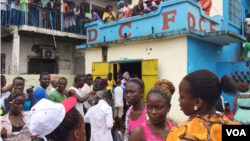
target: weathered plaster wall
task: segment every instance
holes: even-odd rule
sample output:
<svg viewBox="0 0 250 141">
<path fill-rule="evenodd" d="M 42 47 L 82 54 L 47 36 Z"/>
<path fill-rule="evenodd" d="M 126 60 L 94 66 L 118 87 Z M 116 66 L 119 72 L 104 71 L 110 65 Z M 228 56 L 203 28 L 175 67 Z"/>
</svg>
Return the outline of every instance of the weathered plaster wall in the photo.
<svg viewBox="0 0 250 141">
<path fill-rule="evenodd" d="M 74 63 L 75 53 L 80 52 L 80 53 L 77 54 L 78 58 L 80 56 L 84 56 L 84 52 L 82 54 L 80 50 L 75 50 L 76 44 L 75 44 L 68 42 L 59 42 L 57 41 L 58 52 L 60 57 L 60 59 L 58 63 L 59 65 L 59 74 L 73 74 L 74 72 Z M 35 44 L 45 44 L 52 45 L 54 44 L 53 40 L 47 40 L 35 38 L 21 37 L 20 38 L 20 49 L 19 66 L 19 70 L 20 74 L 27 74 L 28 68 L 28 56 L 36 56 L 36 52 L 35 54 L 31 49 L 32 45 Z M 6 72 L 4 73 L 8 74 L 9 73 L 8 68 L 9 64 L 11 67 L 12 63 L 12 49 L 13 43 L 11 42 L 8 43 L 1 41 L 1 52 L 6 54 L 6 63 L 5 68 L 6 66 Z"/>
</svg>

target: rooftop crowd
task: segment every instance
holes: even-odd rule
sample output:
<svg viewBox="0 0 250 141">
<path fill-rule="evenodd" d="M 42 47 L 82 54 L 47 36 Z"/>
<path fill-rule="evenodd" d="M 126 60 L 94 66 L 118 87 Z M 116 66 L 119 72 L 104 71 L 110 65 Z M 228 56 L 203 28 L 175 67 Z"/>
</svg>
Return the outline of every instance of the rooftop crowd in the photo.
<svg viewBox="0 0 250 141">
<path fill-rule="evenodd" d="M 68 80 L 62 77 L 57 80 L 51 80 L 50 74 L 46 72 L 41 73 L 39 78 L 40 86 L 33 90 L 33 87 L 29 87 L 24 90 L 26 80 L 22 77 L 17 77 L 13 79 L 12 84 L 7 84 L 5 76 L 1 74 L 1 138 L 5 141 L 32 141 L 36 140 L 63 141 L 83 141 L 86 134 L 86 140 L 97 141 L 114 141 L 118 140 L 131 141 L 151 141 L 202 140 L 222 140 L 222 125 L 250 125 L 250 98 L 249 85 L 244 82 L 237 84 L 233 79 L 226 75 L 220 78 L 212 72 L 208 70 L 197 70 L 187 75 L 182 79 L 177 88 L 171 81 L 166 79 L 161 79 L 157 81 L 147 94 L 145 104 L 142 100 L 145 88 L 144 82 L 135 74 L 132 78 L 128 72 L 123 73 L 117 72 L 117 80 L 114 80 L 110 72 L 105 80 L 97 76 L 94 81 L 91 74 L 75 76 L 73 85 L 67 90 Z M 171 109 L 171 103 L 179 102 L 180 109 L 185 115 L 189 116 L 186 122 L 177 125 L 176 123 L 167 119 L 168 114 Z M 233 110 L 231 110 L 228 102 L 224 103 L 221 95 L 222 91 L 227 94 L 235 97 L 233 104 Z M 173 100 L 172 97 L 178 87 L 179 91 L 179 97 L 178 101 Z M 125 124 L 122 120 L 124 106 L 128 107 L 125 117 Z M 51 84 L 53 88 L 47 95 L 47 88 Z M 121 134 L 125 132 L 124 138 Z M 240 95 L 235 96 L 240 91 Z"/>
</svg>

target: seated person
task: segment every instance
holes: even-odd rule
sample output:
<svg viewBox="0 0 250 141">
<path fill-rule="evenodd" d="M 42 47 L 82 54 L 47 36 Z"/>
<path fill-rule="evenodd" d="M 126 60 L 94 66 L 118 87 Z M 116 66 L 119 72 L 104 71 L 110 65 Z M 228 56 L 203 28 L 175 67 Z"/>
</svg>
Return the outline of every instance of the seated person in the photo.
<svg viewBox="0 0 250 141">
<path fill-rule="evenodd" d="M 143 16 L 144 12 L 143 13 L 144 9 L 143 0 L 139 0 L 138 4 L 134 6 L 133 11 L 133 16 L 135 16 L 139 15 Z"/>
<path fill-rule="evenodd" d="M 91 12 L 92 15 L 92 19 L 84 19 L 86 22 L 90 22 L 98 20 L 101 20 L 97 13 L 96 13 L 94 9 L 92 9 Z"/>
</svg>

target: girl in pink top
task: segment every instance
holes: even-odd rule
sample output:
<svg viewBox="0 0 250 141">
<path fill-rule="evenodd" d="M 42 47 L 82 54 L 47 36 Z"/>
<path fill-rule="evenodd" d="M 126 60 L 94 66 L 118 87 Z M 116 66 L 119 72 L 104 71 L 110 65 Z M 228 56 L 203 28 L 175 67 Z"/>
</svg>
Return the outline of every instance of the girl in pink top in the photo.
<svg viewBox="0 0 250 141">
<path fill-rule="evenodd" d="M 146 109 L 147 109 L 146 105 L 142 100 L 142 98 L 144 94 L 144 84 L 142 80 L 138 79 L 130 79 L 127 83 L 125 89 L 125 97 L 128 103 L 132 105 L 127 111 L 126 116 L 125 126 L 126 126 L 125 132 L 124 141 L 128 141 L 129 137 L 131 133 L 134 129 L 145 121 L 147 116 L 146 115 Z"/>
<path fill-rule="evenodd" d="M 230 104 L 227 102 L 225 102 L 225 111 L 224 112 L 226 116 L 228 119 L 232 119 L 233 121 L 233 110 L 230 109 Z"/>
<path fill-rule="evenodd" d="M 171 106 L 170 101 L 171 103 L 171 98 L 175 90 L 175 89 L 174 85 L 170 81 L 163 79 L 161 79 L 156 82 L 154 86 L 148 93 L 146 101 L 147 105 L 147 113 L 149 117 L 149 120 L 145 121 L 139 126 L 135 128 L 129 138 L 129 141 L 165 141 L 172 127 L 174 126 L 170 121 L 166 120 L 167 113 L 169 112 Z"/>
</svg>

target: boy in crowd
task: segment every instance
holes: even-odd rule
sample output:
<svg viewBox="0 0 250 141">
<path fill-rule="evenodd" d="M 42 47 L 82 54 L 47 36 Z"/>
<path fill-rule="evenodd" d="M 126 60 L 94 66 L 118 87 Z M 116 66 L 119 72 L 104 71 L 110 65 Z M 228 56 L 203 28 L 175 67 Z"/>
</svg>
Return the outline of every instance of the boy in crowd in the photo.
<svg viewBox="0 0 250 141">
<path fill-rule="evenodd" d="M 93 91 L 93 84 L 92 86 L 93 82 L 93 76 L 91 74 L 87 74 L 86 77 L 87 77 L 86 82 L 86 83 L 83 88 L 82 87 L 81 93 L 83 97 L 87 95 L 89 92 Z M 91 131 L 91 127 L 89 123 L 85 123 L 86 137 L 86 141 L 90 141 Z M 84 104 L 85 110 L 84 108 L 85 114 L 91 107 L 91 105 L 87 102 L 89 101 L 85 101 Z"/>
<path fill-rule="evenodd" d="M 95 81 L 94 79 L 93 87 L 93 91 L 97 91 L 95 92 L 99 91 L 98 86 L 98 82 L 100 81 L 101 77 L 96 77 Z"/>
<path fill-rule="evenodd" d="M 119 120 L 119 129 L 122 133 L 123 132 L 122 129 L 122 123 L 123 109 L 123 105 L 124 107 L 123 101 L 125 94 L 125 89 L 121 87 L 121 79 L 118 78 L 116 82 L 117 85 L 118 86 L 114 88 L 112 92 L 115 96 L 115 104 L 114 115 L 114 119 L 118 118 Z"/>
<path fill-rule="evenodd" d="M 84 84 L 84 77 L 82 75 L 78 75 L 74 78 L 74 82 L 73 86 L 68 89 L 68 93 L 70 97 L 75 97 L 77 99 L 76 108 L 80 113 L 83 117 L 84 115 L 83 103 L 90 97 L 90 95 L 94 95 L 97 93 L 94 91 L 92 91 L 87 94 L 84 96 L 83 97 L 81 93 L 78 89 L 78 88 L 82 88 Z"/>
<path fill-rule="evenodd" d="M 116 81 L 115 83 L 114 79 L 112 79 L 112 73 L 108 73 L 108 81 L 107 79 L 108 85 L 107 90 L 108 90 L 112 91 L 114 86 L 116 85 Z"/>
<path fill-rule="evenodd" d="M 36 88 L 36 91 L 35 89 L 34 93 L 36 97 L 37 101 L 39 101 L 43 98 L 48 99 L 48 95 L 46 91 L 47 87 L 49 86 L 51 81 L 50 74 L 47 72 L 42 72 L 40 75 L 39 82 L 40 80 L 40 86 Z"/>
<path fill-rule="evenodd" d="M 66 92 L 68 91 L 65 91 L 67 84 L 67 79 L 65 77 L 61 77 L 58 81 L 58 87 L 53 91 L 52 92 L 49 96 L 49 100 L 53 101 L 54 102 L 60 103 L 66 99 L 67 98 L 67 94 Z"/>
<path fill-rule="evenodd" d="M 50 95 L 54 90 L 56 90 L 58 84 L 56 80 L 52 80 L 51 83 L 52 87 L 50 91 Z"/>
</svg>

